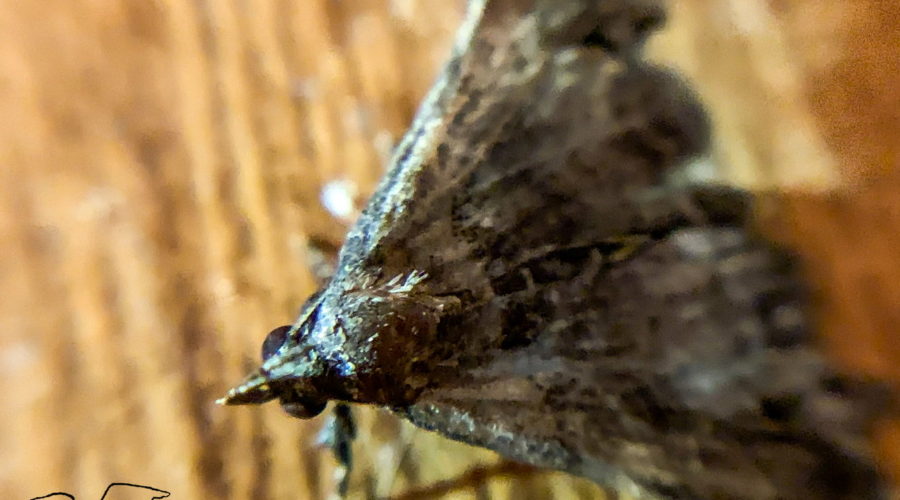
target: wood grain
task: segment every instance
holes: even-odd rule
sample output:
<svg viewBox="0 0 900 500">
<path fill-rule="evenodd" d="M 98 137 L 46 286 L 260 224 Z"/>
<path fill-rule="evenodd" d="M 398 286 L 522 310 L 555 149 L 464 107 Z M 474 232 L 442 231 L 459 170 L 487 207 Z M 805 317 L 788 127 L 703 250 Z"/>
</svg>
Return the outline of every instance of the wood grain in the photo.
<svg viewBox="0 0 900 500">
<path fill-rule="evenodd" d="M 309 444 L 320 422 L 286 419 L 275 405 L 248 409 L 217 408 L 212 401 L 251 367 L 265 332 L 290 320 L 313 287 L 307 241 L 339 242 L 347 224 L 321 208 L 322 186 L 338 179 L 355 185 L 361 202 L 379 177 L 390 146 L 400 136 L 448 50 L 461 10 L 459 3 L 434 0 L 133 1 L 117 0 L 18 2 L 0 2 L 0 306 L 0 391 L 6 396 L 0 418 L 0 497 L 24 499 L 62 489 L 82 498 L 99 498 L 108 482 L 126 481 L 164 488 L 176 498 L 323 498 L 331 488 L 331 461 Z M 889 0 L 765 2 L 683 0 L 675 3 L 671 26 L 651 44 L 656 58 L 679 68 L 696 83 L 716 122 L 716 146 L 710 161 L 729 180 L 770 194 L 760 225 L 802 255 L 817 292 L 819 325 L 831 355 L 850 370 L 900 385 L 900 351 L 895 329 L 900 320 L 900 165 L 897 147 L 900 128 L 899 6 Z M 370 411 L 363 417 L 356 492 L 399 493 L 453 477 L 477 465 L 497 463 L 496 457 L 419 432 Z M 527 473 L 450 492 L 469 499 L 479 491 L 501 498 L 588 498 L 600 495 L 598 488 L 557 474 Z M 888 473 L 900 478 L 900 425 L 888 422 L 875 438 Z"/>
</svg>

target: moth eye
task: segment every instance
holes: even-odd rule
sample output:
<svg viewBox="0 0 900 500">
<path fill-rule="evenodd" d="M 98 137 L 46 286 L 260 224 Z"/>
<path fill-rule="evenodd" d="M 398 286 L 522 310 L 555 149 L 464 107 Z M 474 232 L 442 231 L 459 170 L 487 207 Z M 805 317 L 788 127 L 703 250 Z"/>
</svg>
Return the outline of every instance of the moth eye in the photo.
<svg viewBox="0 0 900 500">
<path fill-rule="evenodd" d="M 262 360 L 265 361 L 275 354 L 288 338 L 288 334 L 291 328 L 291 325 L 285 325 L 272 330 L 266 337 L 262 345 L 261 354 Z"/>
<path fill-rule="evenodd" d="M 304 398 L 297 398 L 288 400 L 282 399 L 281 404 L 283 410 L 290 415 L 297 418 L 306 419 L 314 417 L 321 413 L 327 405 L 327 401 Z"/>
</svg>

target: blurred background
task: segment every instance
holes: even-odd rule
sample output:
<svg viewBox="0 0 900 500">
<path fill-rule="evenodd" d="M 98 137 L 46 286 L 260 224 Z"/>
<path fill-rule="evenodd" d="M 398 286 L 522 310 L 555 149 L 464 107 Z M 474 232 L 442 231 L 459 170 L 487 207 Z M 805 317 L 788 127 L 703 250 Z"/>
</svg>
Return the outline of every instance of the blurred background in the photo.
<svg viewBox="0 0 900 500">
<path fill-rule="evenodd" d="M 212 402 L 256 363 L 261 340 L 270 329 L 290 322 L 315 285 L 312 269 L 321 248 L 339 245 L 348 223 L 382 174 L 384 163 L 445 58 L 463 10 L 462 1 L 430 0 L 103 0 L 0 1 L 0 392 L 0 498 L 25 499 L 63 490 L 81 499 L 99 498 L 109 482 L 126 481 L 171 491 L 171 498 L 325 499 L 333 487 L 333 459 L 313 444 L 321 419 L 302 421 L 284 416 L 277 404 L 251 408 L 220 408 Z M 815 317 L 829 357 L 846 371 L 900 385 L 900 204 L 900 4 L 892 0 L 760 0 L 680 0 L 671 4 L 670 22 L 648 47 L 653 59 L 683 71 L 707 104 L 716 126 L 714 152 L 697 168 L 760 193 L 759 227 L 801 256 L 816 294 Z M 352 495 L 400 498 L 602 498 L 601 489 L 580 479 L 501 462 L 493 454 L 444 440 L 374 410 L 361 411 Z M 887 475 L 900 478 L 900 424 L 885 421 L 872 438 Z"/>
</svg>

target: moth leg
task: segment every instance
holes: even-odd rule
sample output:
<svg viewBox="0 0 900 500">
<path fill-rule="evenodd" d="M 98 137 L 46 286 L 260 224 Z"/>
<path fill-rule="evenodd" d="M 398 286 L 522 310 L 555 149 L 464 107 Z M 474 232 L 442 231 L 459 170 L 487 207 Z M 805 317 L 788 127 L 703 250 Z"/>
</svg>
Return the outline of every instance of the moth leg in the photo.
<svg viewBox="0 0 900 500">
<path fill-rule="evenodd" d="M 402 474 L 410 484 L 417 484 L 421 474 L 416 461 L 412 454 L 412 443 L 419 429 L 413 426 L 408 433 L 401 430 L 399 441 L 399 445 L 394 446 L 400 450 L 396 465 L 393 469 L 390 479 L 387 483 L 386 491 L 389 492 L 393 491 L 398 478 Z"/>
<path fill-rule="evenodd" d="M 306 244 L 306 256 L 309 268 L 319 288 L 327 285 L 335 271 L 337 264 L 337 258 L 340 248 L 340 242 L 336 243 L 331 241 L 315 238 L 310 238 Z"/>
<path fill-rule="evenodd" d="M 356 436 L 356 427 L 351 408 L 346 403 L 337 403 L 333 409 L 321 431 L 318 440 L 321 444 L 329 447 L 337 463 L 335 476 L 338 495 L 342 498 L 346 497 L 349 486 L 349 481 L 353 463 L 352 444 Z"/>
<path fill-rule="evenodd" d="M 749 192 L 725 185 L 705 184 L 701 185 L 690 185 L 685 187 L 694 205 L 702 211 L 707 222 L 715 225 L 744 226 L 752 212 L 752 196 Z"/>
<path fill-rule="evenodd" d="M 502 460 L 496 463 L 474 466 L 454 477 L 411 489 L 392 497 L 392 500 L 411 500 L 425 498 L 439 498 L 460 492 L 469 492 L 476 498 L 490 498 L 483 496 L 488 491 L 487 487 L 490 482 L 498 478 L 517 479 L 524 479 L 541 473 L 541 469 L 533 466 L 510 460 Z"/>
<path fill-rule="evenodd" d="M 637 197 L 636 203 L 640 217 L 640 232 L 666 234 L 678 228 L 710 225 L 715 226 L 744 227 L 752 212 L 751 206 L 752 198 L 748 192 L 730 186 L 711 184 L 687 184 L 685 185 L 665 185 L 643 191 Z"/>
</svg>

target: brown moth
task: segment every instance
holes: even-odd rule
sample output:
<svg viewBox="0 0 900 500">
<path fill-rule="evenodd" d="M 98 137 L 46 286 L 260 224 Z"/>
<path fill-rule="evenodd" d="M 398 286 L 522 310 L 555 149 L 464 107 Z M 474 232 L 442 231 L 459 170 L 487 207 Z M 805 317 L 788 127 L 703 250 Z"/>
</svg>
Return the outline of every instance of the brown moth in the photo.
<svg viewBox="0 0 900 500">
<path fill-rule="evenodd" d="M 834 372 L 818 353 L 808 324 L 803 289 L 789 256 L 747 230 L 748 195 L 730 188 L 674 182 L 680 165 L 706 148 L 710 125 L 696 98 L 678 78 L 641 60 L 642 41 L 665 20 L 663 5 L 651 0 L 475 0 L 459 35 L 453 56 L 394 155 L 385 177 L 347 237 L 333 279 L 307 302 L 294 325 L 274 330 L 264 342 L 262 366 L 222 400 L 227 404 L 257 404 L 278 398 L 288 413 L 305 419 L 319 414 L 330 400 L 386 406 L 417 425 L 534 465 L 565 470 L 641 498 L 879 498 L 884 492 L 865 435 L 880 410 L 875 392 Z"/>
</svg>

